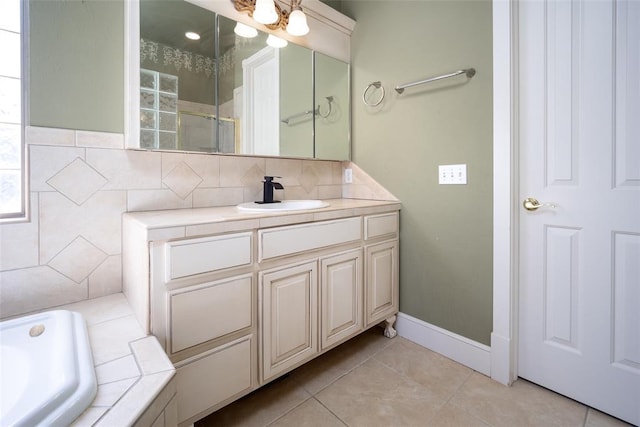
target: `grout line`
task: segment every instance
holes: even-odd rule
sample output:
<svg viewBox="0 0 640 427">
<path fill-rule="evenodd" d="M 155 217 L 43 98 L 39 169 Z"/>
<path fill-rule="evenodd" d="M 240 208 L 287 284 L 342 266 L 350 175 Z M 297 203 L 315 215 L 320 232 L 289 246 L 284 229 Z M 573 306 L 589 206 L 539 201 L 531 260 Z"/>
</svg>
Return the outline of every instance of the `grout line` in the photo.
<svg viewBox="0 0 640 427">
<path fill-rule="evenodd" d="M 266 424 L 265 427 L 271 426 L 277 422 L 281 419 L 289 414 L 298 408 L 311 399 L 313 399 L 313 397 L 310 393 L 306 392 L 310 395 L 308 397 L 292 408 L 286 411 L 272 421 Z"/>
<path fill-rule="evenodd" d="M 312 398 L 328 411 L 337 418 L 340 422 L 346 426 L 348 426 L 348 424 L 343 420 L 333 411 L 329 408 L 322 402 L 319 400 L 314 396 Z"/>
<path fill-rule="evenodd" d="M 377 350 L 373 352 L 367 357 L 362 360 L 330 382 L 318 390 L 313 394 L 302 385 L 303 388 L 314 397 L 318 394 L 323 391 L 336 382 L 352 372 L 361 366 L 368 361 L 374 358 L 373 357 L 393 343 L 393 339 L 388 339 L 389 343 L 386 344 Z M 349 341 L 345 341 L 345 342 L 330 350 L 331 351 L 338 349 L 340 345 L 344 344 Z M 364 331 L 363 333 L 368 333 L 368 331 Z"/>
</svg>

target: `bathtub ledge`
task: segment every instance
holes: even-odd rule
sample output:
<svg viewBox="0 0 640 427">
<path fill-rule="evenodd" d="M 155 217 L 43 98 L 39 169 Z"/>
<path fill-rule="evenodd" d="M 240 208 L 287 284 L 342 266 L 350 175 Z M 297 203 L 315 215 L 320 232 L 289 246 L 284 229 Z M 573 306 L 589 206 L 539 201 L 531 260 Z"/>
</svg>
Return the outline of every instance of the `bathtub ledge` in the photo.
<svg viewBox="0 0 640 427">
<path fill-rule="evenodd" d="M 176 402 L 175 369 L 154 336 L 146 336 L 137 322 L 123 294 L 119 293 L 56 308 L 80 312 L 84 316 L 87 323 L 98 379 L 98 394 L 89 408 L 73 422 L 72 427 L 103 427 L 124 426 L 145 427 L 150 426 L 169 427 L 177 426 L 177 407 Z"/>
</svg>

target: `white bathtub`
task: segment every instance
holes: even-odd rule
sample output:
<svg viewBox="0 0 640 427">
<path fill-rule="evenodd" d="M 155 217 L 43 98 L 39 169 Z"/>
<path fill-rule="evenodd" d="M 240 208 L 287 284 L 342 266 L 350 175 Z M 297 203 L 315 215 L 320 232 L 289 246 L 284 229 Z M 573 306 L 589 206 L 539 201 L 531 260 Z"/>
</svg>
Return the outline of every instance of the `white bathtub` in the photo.
<svg viewBox="0 0 640 427">
<path fill-rule="evenodd" d="M 84 319 L 79 313 L 61 310 L 55 310 L 0 322 L 0 426 L 67 426 L 91 404 L 97 392 L 97 384 L 89 340 Z"/>
</svg>

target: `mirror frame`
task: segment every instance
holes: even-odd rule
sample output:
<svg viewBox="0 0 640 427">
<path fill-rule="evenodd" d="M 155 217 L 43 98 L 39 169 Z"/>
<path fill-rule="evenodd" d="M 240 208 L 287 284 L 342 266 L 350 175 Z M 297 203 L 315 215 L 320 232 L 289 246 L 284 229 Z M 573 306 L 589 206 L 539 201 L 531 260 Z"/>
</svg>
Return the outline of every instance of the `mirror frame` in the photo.
<svg viewBox="0 0 640 427">
<path fill-rule="evenodd" d="M 332 57 L 346 63 L 348 67 L 350 92 L 350 37 L 356 22 L 317 0 L 306 0 L 304 9 L 307 16 L 310 29 L 310 34 L 304 37 L 294 37 L 281 30 L 273 31 L 266 28 L 259 28 L 262 32 L 274 34 L 291 42 L 311 49 Z M 125 114 L 124 120 L 125 126 L 125 149 L 148 150 L 139 146 L 140 124 L 139 120 L 140 102 L 139 92 L 140 54 L 140 0 L 126 0 L 125 5 Z M 255 23 L 248 15 L 236 11 L 231 0 L 218 1 L 212 2 L 205 0 L 184 0 L 225 17 L 255 27 Z M 265 155 L 221 153 L 210 153 L 202 152 L 202 154 L 210 154 L 265 157 Z M 351 131 L 347 135 L 349 147 L 349 159 L 351 156 Z M 348 122 L 349 131 L 351 126 L 351 114 L 349 111 Z M 267 156 L 276 158 L 280 157 L 287 158 L 287 156 Z M 156 151 L 175 151 L 158 149 Z"/>
</svg>

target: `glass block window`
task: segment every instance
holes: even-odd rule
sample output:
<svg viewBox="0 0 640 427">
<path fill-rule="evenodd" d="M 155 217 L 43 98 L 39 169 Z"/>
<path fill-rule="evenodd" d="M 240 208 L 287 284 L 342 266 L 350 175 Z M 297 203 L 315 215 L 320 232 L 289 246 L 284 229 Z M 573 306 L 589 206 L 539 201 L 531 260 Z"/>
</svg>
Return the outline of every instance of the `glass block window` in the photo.
<svg viewBox="0 0 640 427">
<path fill-rule="evenodd" d="M 140 80 L 140 148 L 169 149 L 177 149 L 177 112 L 178 90 L 178 76 L 166 74 L 151 70 L 141 69 Z"/>
<path fill-rule="evenodd" d="M 24 150 L 23 144 L 22 65 L 21 10 L 21 0 L 1 0 L 0 5 L 0 46 L 2 46 L 2 61 L 0 61 L 0 219 L 12 219 L 24 217 L 26 204 L 25 197 Z"/>
</svg>

